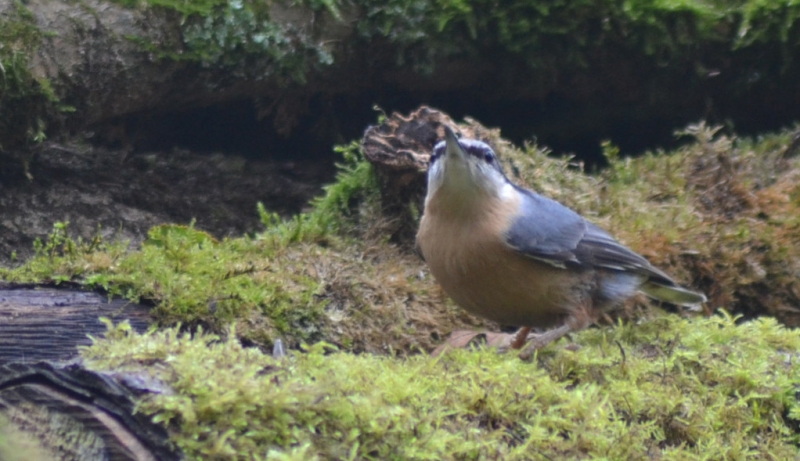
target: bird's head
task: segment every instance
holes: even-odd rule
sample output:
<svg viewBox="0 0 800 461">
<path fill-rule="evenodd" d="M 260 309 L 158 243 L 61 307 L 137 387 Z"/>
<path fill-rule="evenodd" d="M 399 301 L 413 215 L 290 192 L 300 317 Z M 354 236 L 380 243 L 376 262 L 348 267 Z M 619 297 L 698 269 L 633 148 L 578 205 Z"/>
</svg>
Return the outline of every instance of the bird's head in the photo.
<svg viewBox="0 0 800 461">
<path fill-rule="evenodd" d="M 508 193 L 508 188 L 512 187 L 505 175 L 495 153 L 491 147 L 485 143 L 477 140 L 467 139 L 459 140 L 451 129 L 445 125 L 445 139 L 436 144 L 432 152 L 428 174 L 428 199 L 438 192 L 458 196 L 462 200 L 476 199 L 481 197 L 496 198 Z"/>
</svg>

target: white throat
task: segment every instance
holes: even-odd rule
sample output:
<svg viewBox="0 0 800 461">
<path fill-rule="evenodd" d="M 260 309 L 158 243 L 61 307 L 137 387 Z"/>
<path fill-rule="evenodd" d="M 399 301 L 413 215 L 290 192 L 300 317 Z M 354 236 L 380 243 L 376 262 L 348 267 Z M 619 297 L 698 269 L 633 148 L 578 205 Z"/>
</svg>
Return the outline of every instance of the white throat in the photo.
<svg viewBox="0 0 800 461">
<path fill-rule="evenodd" d="M 436 208 L 459 214 L 468 214 L 470 210 L 478 208 L 478 204 L 485 200 L 498 199 L 502 200 L 512 197 L 515 192 L 513 186 L 506 181 L 499 173 L 489 166 L 481 165 L 469 159 L 461 158 L 454 158 L 450 155 L 445 155 L 431 166 L 428 175 L 428 186 L 426 198 L 426 208 L 431 205 L 431 200 L 436 200 Z"/>
</svg>

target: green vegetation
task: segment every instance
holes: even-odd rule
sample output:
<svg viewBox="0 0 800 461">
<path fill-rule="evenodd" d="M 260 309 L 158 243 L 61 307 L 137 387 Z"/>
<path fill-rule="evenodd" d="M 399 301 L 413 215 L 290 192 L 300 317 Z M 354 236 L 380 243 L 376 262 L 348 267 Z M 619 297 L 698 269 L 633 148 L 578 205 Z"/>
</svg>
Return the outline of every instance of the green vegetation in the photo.
<svg viewBox="0 0 800 461">
<path fill-rule="evenodd" d="M 355 0 L 351 2 L 336 0 L 310 0 L 290 5 L 308 17 L 309 25 L 293 25 L 274 17 L 275 5 L 251 0 L 208 0 L 188 2 L 177 0 L 112 0 L 130 7 L 148 6 L 173 11 L 182 16 L 183 44 L 148 44 L 148 48 L 160 51 L 164 57 L 195 60 L 208 64 L 232 66 L 253 76 L 274 75 L 303 83 L 309 71 L 332 63 L 335 57 L 334 48 L 320 43 L 320 30 L 311 19 L 325 12 L 335 21 L 343 22 L 343 7 L 355 8 L 359 15 L 354 22 L 361 44 L 368 46 L 377 40 L 388 46 L 380 54 L 399 67 L 410 67 L 421 73 L 432 73 L 437 63 L 455 57 L 479 58 L 490 61 L 524 63 L 540 72 L 586 67 L 600 59 L 616 59 L 624 55 L 629 61 L 646 62 L 662 68 L 685 69 L 687 65 L 694 68 L 700 77 L 705 77 L 710 67 L 721 65 L 710 53 L 721 53 L 742 58 L 742 63 L 758 64 L 754 59 L 765 51 L 788 67 L 800 39 L 800 8 L 791 1 L 766 2 L 759 0 L 736 2 L 591 0 L 564 2 L 544 0 L 518 0 L 511 2 L 448 0 L 433 2 L 422 0 Z"/>
<path fill-rule="evenodd" d="M 334 183 L 325 187 L 325 194 L 312 202 L 313 208 L 311 212 L 297 216 L 289 222 L 282 223 L 278 215 L 267 211 L 261 204 L 258 208 L 261 220 L 268 230 L 263 236 L 275 238 L 282 244 L 300 241 L 320 241 L 336 235 L 346 235 L 363 234 L 366 228 L 375 223 L 359 221 L 365 216 L 380 215 L 380 205 L 378 193 L 378 183 L 371 166 L 363 157 L 359 143 L 354 141 L 348 145 L 335 147 L 334 150 L 343 156 L 343 162 L 337 165 L 339 172 Z"/>
<path fill-rule="evenodd" d="M 797 427 L 800 411 L 795 395 L 800 366 L 794 355 L 800 346 L 800 333 L 783 328 L 770 318 L 739 324 L 724 314 L 705 319 L 683 320 L 674 315 L 657 316 L 642 323 L 586 331 L 576 335 L 577 351 L 553 344 L 540 352 L 535 363 L 523 363 L 512 354 L 499 355 L 492 350 L 451 351 L 436 359 L 426 355 L 403 358 L 335 352 L 323 342 L 280 360 L 241 346 L 238 341 L 200 333 L 189 335 L 170 329 L 144 335 L 133 334 L 125 324 L 110 329 L 107 338 L 82 351 L 91 368 L 144 371 L 174 387 L 175 394 L 152 395 L 141 402 L 140 409 L 171 428 L 174 440 L 191 459 L 597 459 L 793 459 L 797 453 Z"/>
<path fill-rule="evenodd" d="M 437 2 L 418 0 L 373 1 L 362 0 L 355 2 L 365 9 L 364 19 L 356 25 L 360 33 L 367 41 L 382 36 L 397 47 L 397 64 L 410 65 L 422 71 L 431 71 L 437 62 L 452 56 L 498 56 L 502 59 L 521 60 L 541 72 L 586 66 L 598 58 L 607 59 L 620 53 L 629 53 L 628 60 L 638 60 L 643 57 L 665 68 L 682 68 L 688 62 L 708 60 L 703 51 L 739 52 L 768 43 L 788 58 L 800 43 L 800 7 L 790 1 L 765 2 L 760 0 L 737 2 L 711 2 L 672 0 L 662 2 L 591 0 L 565 2 L 542 0 L 518 0 L 510 2 L 448 0 Z"/>
<path fill-rule="evenodd" d="M 19 149 L 23 150 L 31 144 L 40 142 L 44 139 L 45 120 L 48 110 L 52 110 L 58 101 L 48 80 L 34 78 L 29 69 L 29 62 L 42 42 L 43 34 L 38 28 L 33 17 L 24 5 L 18 0 L 14 0 L 12 5 L 5 14 L 0 15 L 0 109 L 0 151 L 12 152 Z M 24 164 L 27 174 L 27 158 L 21 158 Z"/>
<path fill-rule="evenodd" d="M 129 38 L 162 58 L 198 62 L 205 66 L 212 66 L 231 71 L 238 76 L 258 80 L 270 77 L 281 84 L 304 83 L 310 70 L 333 63 L 333 58 L 327 47 L 319 42 L 310 30 L 304 30 L 306 25 L 272 20 L 270 13 L 271 3 L 251 0 L 207 0 L 186 2 L 181 0 L 110 0 L 129 7 L 140 7 L 145 5 L 180 15 L 181 43 L 151 43 L 136 37 Z M 313 7 L 318 10 L 327 6 L 328 11 L 339 13 L 333 3 L 325 2 L 318 4 L 314 2 Z M 313 23 L 308 25 L 308 29 L 313 28 Z"/>
</svg>

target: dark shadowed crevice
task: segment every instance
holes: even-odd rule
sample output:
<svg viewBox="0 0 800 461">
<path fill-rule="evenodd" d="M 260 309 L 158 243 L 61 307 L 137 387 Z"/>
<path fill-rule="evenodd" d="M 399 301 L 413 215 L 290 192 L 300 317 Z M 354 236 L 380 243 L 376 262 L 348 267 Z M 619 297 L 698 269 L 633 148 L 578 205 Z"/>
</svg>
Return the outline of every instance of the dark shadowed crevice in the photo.
<svg viewBox="0 0 800 461">
<path fill-rule="evenodd" d="M 102 145 L 139 152 L 164 152 L 177 148 L 201 154 L 217 153 L 239 155 L 252 159 L 287 161 L 314 161 L 332 165 L 335 160 L 333 146 L 361 138 L 365 129 L 376 122 L 379 111 L 409 113 L 424 104 L 444 111 L 457 120 L 472 117 L 487 126 L 500 128 L 503 136 L 516 144 L 533 141 L 552 150 L 555 155 L 573 155 L 591 168 L 604 166 L 601 143 L 608 140 L 619 147 L 623 155 L 637 155 L 648 150 L 676 148 L 683 141 L 675 136 L 676 132 L 700 120 L 729 127 L 740 135 L 754 135 L 787 127 L 800 118 L 800 96 L 790 94 L 780 98 L 772 88 L 757 88 L 732 101 L 729 95 L 715 95 L 713 84 L 703 88 L 689 88 L 625 101 L 612 94 L 595 96 L 587 100 L 578 100 L 566 94 L 554 93 L 542 100 L 503 98 L 486 99 L 476 89 L 442 92 L 415 92 L 392 87 L 365 90 L 355 94 L 336 93 L 297 97 L 298 103 L 278 114 L 264 113 L 262 101 L 243 100 L 167 113 L 136 114 L 96 128 L 96 138 Z"/>
</svg>

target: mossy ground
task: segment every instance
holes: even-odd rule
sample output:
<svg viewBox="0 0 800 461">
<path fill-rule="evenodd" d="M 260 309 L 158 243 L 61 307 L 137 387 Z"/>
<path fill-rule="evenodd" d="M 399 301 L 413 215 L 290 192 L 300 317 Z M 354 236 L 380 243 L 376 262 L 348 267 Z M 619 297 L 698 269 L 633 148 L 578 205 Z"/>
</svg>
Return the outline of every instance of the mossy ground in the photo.
<svg viewBox="0 0 800 461">
<path fill-rule="evenodd" d="M 563 340 L 544 348 L 532 364 L 489 350 L 452 351 L 437 359 L 424 354 L 454 329 L 489 327 L 449 303 L 416 256 L 389 242 L 382 230 L 392 218 L 381 213 L 377 180 L 354 144 L 341 149 L 346 159 L 339 178 L 309 212 L 286 222 L 261 209 L 266 230 L 260 235 L 218 241 L 190 226 L 166 225 L 153 228 L 143 248 L 134 251 L 122 243 L 72 241 L 64 224 L 57 225 L 50 239 L 37 245 L 37 256 L 17 270 L 0 270 L 1 278 L 12 281 L 71 281 L 155 304 L 154 314 L 163 329 L 142 337 L 119 327 L 83 353 L 93 368 L 141 368 L 170 384 L 177 392 L 145 399 L 140 407 L 171 427 L 174 440 L 192 457 L 216 459 L 480 459 L 594 458 L 623 459 L 791 459 L 797 454 L 796 357 L 800 337 L 771 318 L 747 321 L 722 314 L 689 318 L 664 313 L 641 298 L 629 306 L 619 321 L 574 335 L 575 348 Z M 742 140 L 700 124 L 685 130 L 695 139 L 676 152 L 649 153 L 635 159 L 621 158 L 613 145 L 605 145 L 610 168 L 592 176 L 567 159 L 553 159 L 534 144 L 519 150 L 492 136 L 511 177 L 578 210 L 686 284 L 708 292 L 708 311 L 723 308 L 748 315 L 769 313 L 792 325 L 798 308 L 800 175 L 789 132 Z M 279 337 L 293 349 L 317 344 L 280 361 L 262 353 Z M 222 341 L 197 331 L 198 326 L 223 337 Z M 174 322 L 195 333 L 181 335 Z M 261 348 L 242 348 L 242 341 Z"/>
<path fill-rule="evenodd" d="M 144 372 L 171 385 L 176 393 L 146 397 L 139 408 L 171 428 L 175 441 L 191 459 L 738 459 L 794 459 L 797 455 L 797 425 L 800 412 L 795 394 L 800 372 L 796 352 L 800 346 L 800 335 L 767 318 L 737 325 L 734 318 L 723 314 L 709 318 L 686 320 L 673 315 L 656 316 L 641 323 L 585 331 L 575 336 L 576 348 L 547 347 L 533 363 L 523 363 L 513 354 L 499 355 L 493 350 L 457 350 L 434 359 L 424 354 L 404 358 L 334 351 L 323 343 L 279 360 L 235 341 L 199 333 L 193 336 L 170 329 L 145 335 L 133 334 L 123 326 L 111 329 L 107 338 L 82 351 L 90 367 Z"/>
</svg>

